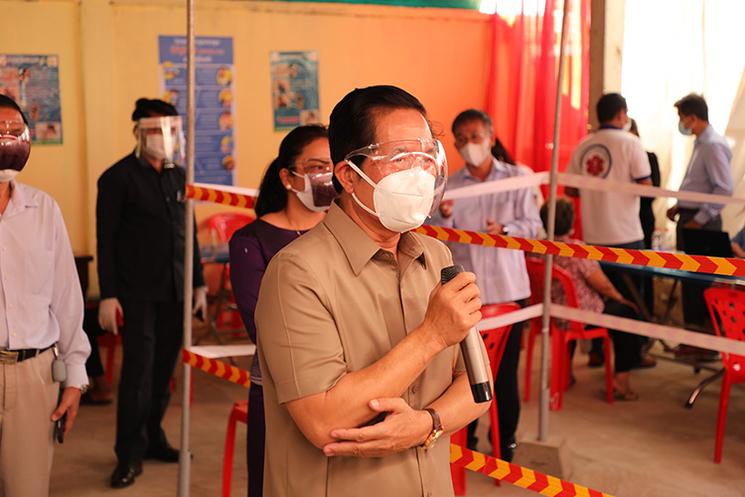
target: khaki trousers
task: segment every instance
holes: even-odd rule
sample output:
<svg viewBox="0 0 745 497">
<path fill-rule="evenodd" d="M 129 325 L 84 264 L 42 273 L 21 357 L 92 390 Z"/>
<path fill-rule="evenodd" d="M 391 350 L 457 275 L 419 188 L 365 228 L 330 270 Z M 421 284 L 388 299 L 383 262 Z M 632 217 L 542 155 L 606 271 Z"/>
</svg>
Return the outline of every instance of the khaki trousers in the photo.
<svg viewBox="0 0 745 497">
<path fill-rule="evenodd" d="M 54 424 L 51 420 L 51 415 L 56 407 L 59 393 L 59 384 L 52 381 L 52 370 L 53 352 L 49 350 L 36 357 L 14 364 L 0 364 L 0 497 L 44 497 L 49 495 L 49 485 L 53 454 L 53 432 Z"/>
</svg>

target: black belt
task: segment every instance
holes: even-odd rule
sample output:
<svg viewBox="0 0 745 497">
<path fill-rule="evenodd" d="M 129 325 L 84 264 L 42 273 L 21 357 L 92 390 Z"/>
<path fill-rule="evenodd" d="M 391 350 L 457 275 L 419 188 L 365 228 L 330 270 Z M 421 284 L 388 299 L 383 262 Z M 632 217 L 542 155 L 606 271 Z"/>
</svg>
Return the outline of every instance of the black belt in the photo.
<svg viewBox="0 0 745 497">
<path fill-rule="evenodd" d="M 0 364 L 14 364 L 33 358 L 54 347 L 54 345 L 41 349 L 25 349 L 11 350 L 0 348 Z"/>
</svg>

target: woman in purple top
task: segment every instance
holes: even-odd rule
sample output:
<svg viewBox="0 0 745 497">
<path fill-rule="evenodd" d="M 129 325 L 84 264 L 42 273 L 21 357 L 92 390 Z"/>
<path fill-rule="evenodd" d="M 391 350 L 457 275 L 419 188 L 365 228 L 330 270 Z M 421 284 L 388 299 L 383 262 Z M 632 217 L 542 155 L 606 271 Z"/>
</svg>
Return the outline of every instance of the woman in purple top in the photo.
<svg viewBox="0 0 745 497">
<path fill-rule="evenodd" d="M 336 193 L 332 184 L 332 165 L 326 128 L 318 125 L 296 127 L 281 141 L 278 157 L 271 163 L 264 176 L 255 208 L 257 220 L 235 232 L 230 241 L 231 284 L 244 323 L 252 340 L 256 343 L 256 332 L 254 314 L 262 277 L 271 258 L 284 247 L 322 220 Z M 249 477 L 249 497 L 258 497 L 262 496 L 265 432 L 261 375 L 257 353 L 251 367 L 251 386 L 249 394 L 249 411 L 247 453 Z"/>
</svg>

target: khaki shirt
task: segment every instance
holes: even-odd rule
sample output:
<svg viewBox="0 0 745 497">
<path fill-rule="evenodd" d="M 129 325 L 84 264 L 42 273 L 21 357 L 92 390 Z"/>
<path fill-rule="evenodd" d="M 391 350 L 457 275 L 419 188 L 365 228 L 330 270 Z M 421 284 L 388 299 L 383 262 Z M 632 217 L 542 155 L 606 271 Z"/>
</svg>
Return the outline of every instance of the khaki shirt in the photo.
<svg viewBox="0 0 745 497">
<path fill-rule="evenodd" d="M 444 437 L 429 451 L 418 448 L 381 458 L 327 457 L 307 440 L 291 418 L 285 403 L 327 391 L 349 372 L 364 369 L 380 359 L 423 321 L 430 293 L 439 281 L 441 268 L 452 264 L 451 255 L 445 245 L 433 239 L 413 233 L 402 234 L 399 246 L 399 261 L 378 246 L 334 203 L 324 221 L 273 257 L 263 278 L 256 311 L 260 363 L 264 378 L 266 433 L 264 492 L 265 497 L 341 497 L 356 496 L 437 497 L 453 495 L 449 464 L 449 437 Z M 421 376 L 412 383 L 402 397 L 415 409 L 422 409 L 440 397 L 453 382 L 454 371 L 464 371 L 458 347 L 450 347 L 435 357 Z"/>
</svg>

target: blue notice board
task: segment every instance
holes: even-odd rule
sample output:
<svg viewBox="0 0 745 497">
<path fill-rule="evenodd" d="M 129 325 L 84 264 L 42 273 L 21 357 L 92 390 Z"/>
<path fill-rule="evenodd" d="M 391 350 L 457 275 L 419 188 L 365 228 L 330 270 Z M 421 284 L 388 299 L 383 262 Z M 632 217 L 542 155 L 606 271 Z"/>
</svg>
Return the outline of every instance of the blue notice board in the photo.
<svg viewBox="0 0 745 497">
<path fill-rule="evenodd" d="M 236 167 L 234 133 L 234 74 L 233 38 L 229 37 L 196 37 L 196 129 L 195 152 L 195 182 L 228 185 L 234 185 L 234 172 Z M 175 105 L 181 115 L 186 115 L 186 38 L 182 36 L 159 36 L 159 58 L 163 99 Z"/>
</svg>

